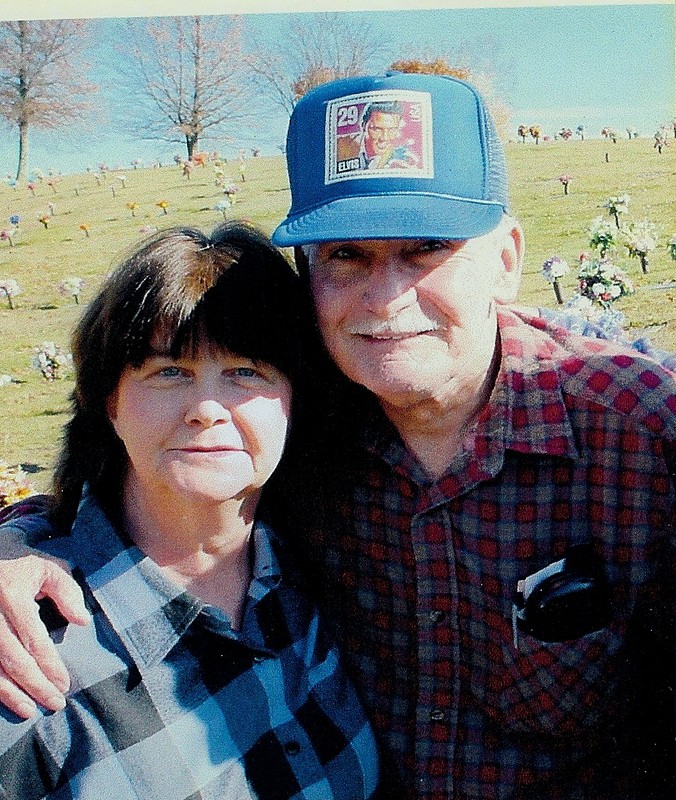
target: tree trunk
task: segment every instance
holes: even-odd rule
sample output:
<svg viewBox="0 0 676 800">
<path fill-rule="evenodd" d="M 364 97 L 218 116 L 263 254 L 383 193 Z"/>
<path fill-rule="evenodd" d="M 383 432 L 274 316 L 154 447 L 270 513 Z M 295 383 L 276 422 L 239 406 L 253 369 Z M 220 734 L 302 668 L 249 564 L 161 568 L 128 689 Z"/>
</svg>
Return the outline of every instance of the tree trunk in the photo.
<svg viewBox="0 0 676 800">
<path fill-rule="evenodd" d="M 28 150 L 28 124 L 24 121 L 19 121 L 19 137 L 18 160 L 18 164 L 16 176 L 16 180 L 20 181 L 24 179 L 26 171 L 27 156 Z"/>
<path fill-rule="evenodd" d="M 186 134 L 186 143 L 188 159 L 191 159 L 194 153 L 198 151 L 198 144 L 199 136 L 196 134 Z"/>
</svg>

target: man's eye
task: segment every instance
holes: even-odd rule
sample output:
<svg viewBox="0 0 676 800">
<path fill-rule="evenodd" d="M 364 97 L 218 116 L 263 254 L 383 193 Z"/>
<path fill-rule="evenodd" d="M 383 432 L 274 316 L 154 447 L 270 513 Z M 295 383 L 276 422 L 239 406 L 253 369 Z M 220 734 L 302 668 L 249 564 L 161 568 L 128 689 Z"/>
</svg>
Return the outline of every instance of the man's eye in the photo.
<svg viewBox="0 0 676 800">
<path fill-rule="evenodd" d="M 243 378 L 251 378 L 256 377 L 259 373 L 254 369 L 250 367 L 237 367 L 234 371 L 237 376 Z"/>
<path fill-rule="evenodd" d="M 429 240 L 421 243 L 418 247 L 419 250 L 423 252 L 432 252 L 447 249 L 448 245 L 445 241 L 437 240 Z"/>
<path fill-rule="evenodd" d="M 355 248 L 349 247 L 339 247 L 332 251 L 329 256 L 330 259 L 343 260 L 347 260 L 354 259 L 359 257 L 359 252 Z"/>
</svg>

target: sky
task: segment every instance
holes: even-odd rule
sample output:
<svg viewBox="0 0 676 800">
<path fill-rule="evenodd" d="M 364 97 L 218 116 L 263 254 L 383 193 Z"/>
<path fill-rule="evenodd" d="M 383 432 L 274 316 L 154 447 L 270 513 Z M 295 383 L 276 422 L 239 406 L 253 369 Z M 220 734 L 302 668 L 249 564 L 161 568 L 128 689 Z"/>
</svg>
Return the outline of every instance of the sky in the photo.
<svg viewBox="0 0 676 800">
<path fill-rule="evenodd" d="M 265 39 L 275 37 L 298 16 L 309 18 L 313 10 L 339 10 L 356 29 L 365 22 L 393 43 L 395 57 L 414 55 L 444 56 L 452 63 L 461 54 L 468 54 L 472 67 L 492 74 L 499 98 L 511 108 L 514 132 L 519 123 L 540 124 L 546 134 L 584 124 L 589 135 L 598 136 L 602 127 L 635 128 L 642 135 L 651 136 L 660 124 L 669 122 L 676 113 L 674 3 L 653 1 L 643 3 L 607 2 L 578 3 L 568 0 L 530 5 L 527 0 L 499 0 L 464 3 L 460 0 L 412 0 L 394 4 L 385 0 L 256 0 L 190 0 L 189 13 L 244 13 L 244 29 Z M 181 146 L 136 140 L 113 123 L 125 96 L 111 69 L 112 46 L 122 33 L 116 15 L 134 16 L 187 13 L 185 0 L 98 0 L 95 13 L 85 0 L 25 0 L 21 5 L 24 17 L 70 17 L 95 15 L 92 53 L 88 54 L 94 80 L 101 84 L 96 112 L 85 129 L 70 127 L 47 133 L 35 131 L 31 134 L 29 166 L 44 171 L 73 172 L 103 163 L 128 169 L 133 159 L 168 162 Z M 240 147 L 259 147 L 263 154 L 279 154 L 278 145 L 284 141 L 287 117 L 266 107 L 264 124 L 254 131 L 239 129 L 229 138 L 206 143 L 204 148 L 234 155 Z M 7 128 L 0 139 L 0 176 L 16 170 L 16 135 Z M 0 17 L 8 18 L 7 12 L 1 3 Z M 391 58 L 377 68 L 386 68 Z"/>
</svg>

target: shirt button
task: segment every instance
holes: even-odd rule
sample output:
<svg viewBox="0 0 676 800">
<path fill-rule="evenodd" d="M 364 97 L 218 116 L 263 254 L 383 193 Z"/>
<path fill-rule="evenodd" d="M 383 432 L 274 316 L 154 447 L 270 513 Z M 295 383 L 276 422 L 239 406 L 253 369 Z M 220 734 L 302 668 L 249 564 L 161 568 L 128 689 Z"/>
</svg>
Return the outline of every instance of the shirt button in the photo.
<svg viewBox="0 0 676 800">
<path fill-rule="evenodd" d="M 289 741 L 284 745 L 284 749 L 287 754 L 291 756 L 295 756 L 300 752 L 301 748 L 300 744 L 296 741 Z"/>
<path fill-rule="evenodd" d="M 433 721 L 443 721 L 445 718 L 445 713 L 440 709 L 435 709 L 430 712 L 430 719 Z"/>
<path fill-rule="evenodd" d="M 438 610 L 434 610 L 429 613 L 429 618 L 432 624 L 436 624 L 440 623 L 445 617 L 445 612 Z"/>
</svg>

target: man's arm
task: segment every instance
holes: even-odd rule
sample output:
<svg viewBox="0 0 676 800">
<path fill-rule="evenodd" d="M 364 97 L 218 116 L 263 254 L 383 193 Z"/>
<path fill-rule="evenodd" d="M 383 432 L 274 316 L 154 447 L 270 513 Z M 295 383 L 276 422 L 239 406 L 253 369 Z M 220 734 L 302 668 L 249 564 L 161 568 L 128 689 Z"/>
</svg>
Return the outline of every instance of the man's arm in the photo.
<svg viewBox="0 0 676 800">
<path fill-rule="evenodd" d="M 5 522 L 0 529 L 0 702 L 22 718 L 33 716 L 37 710 L 34 700 L 52 711 L 63 708 L 65 701 L 64 695 L 70 684 L 69 676 L 40 617 L 37 600 L 44 598 L 52 600 L 61 615 L 69 622 L 81 625 L 89 624 L 90 616 L 84 604 L 80 588 L 70 575 L 67 566 L 62 562 L 35 551 L 27 545 L 31 523 L 37 520 L 36 513 L 44 520 L 44 503 L 32 499 L 1 511 L 0 521 Z"/>
</svg>

